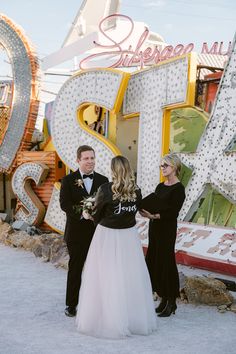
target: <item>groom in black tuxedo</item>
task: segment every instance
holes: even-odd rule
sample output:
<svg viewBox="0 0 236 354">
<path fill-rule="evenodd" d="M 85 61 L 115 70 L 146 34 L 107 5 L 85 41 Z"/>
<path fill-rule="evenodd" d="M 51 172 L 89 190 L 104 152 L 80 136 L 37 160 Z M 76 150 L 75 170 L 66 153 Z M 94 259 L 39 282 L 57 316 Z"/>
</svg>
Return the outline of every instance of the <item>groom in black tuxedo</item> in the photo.
<svg viewBox="0 0 236 354">
<path fill-rule="evenodd" d="M 72 317 L 76 315 L 76 309 L 78 302 L 79 293 L 81 282 L 81 274 L 87 254 L 95 229 L 93 221 L 84 219 L 81 214 L 75 212 L 74 206 L 79 204 L 84 198 L 94 194 L 100 186 L 108 181 L 107 177 L 97 173 L 94 171 L 95 163 L 95 153 L 92 147 L 85 145 L 78 147 L 77 154 L 77 159 L 79 166 L 78 170 L 66 176 L 62 179 L 60 194 L 60 201 L 61 209 L 65 212 L 67 217 L 64 237 L 69 253 L 69 266 L 67 279 L 66 304 L 65 315 Z"/>
</svg>

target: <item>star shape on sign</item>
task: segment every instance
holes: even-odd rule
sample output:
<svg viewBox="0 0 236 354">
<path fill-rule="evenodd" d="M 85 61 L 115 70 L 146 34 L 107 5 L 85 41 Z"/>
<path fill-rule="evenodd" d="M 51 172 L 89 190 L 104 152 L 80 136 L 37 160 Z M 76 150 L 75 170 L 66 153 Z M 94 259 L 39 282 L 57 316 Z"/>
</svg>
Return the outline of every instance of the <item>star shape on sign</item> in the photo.
<svg viewBox="0 0 236 354">
<path fill-rule="evenodd" d="M 197 210 L 201 198 L 205 196 L 210 185 L 232 203 L 236 203 L 236 152 L 230 151 L 236 140 L 236 44 L 236 35 L 233 42 L 232 51 L 219 86 L 217 95 L 212 112 L 205 130 L 199 142 L 197 149 L 195 153 L 178 153 L 181 160 L 185 165 L 193 170 L 191 178 L 186 188 L 186 198 L 179 217 L 180 220 L 190 220 L 193 214 Z"/>
</svg>

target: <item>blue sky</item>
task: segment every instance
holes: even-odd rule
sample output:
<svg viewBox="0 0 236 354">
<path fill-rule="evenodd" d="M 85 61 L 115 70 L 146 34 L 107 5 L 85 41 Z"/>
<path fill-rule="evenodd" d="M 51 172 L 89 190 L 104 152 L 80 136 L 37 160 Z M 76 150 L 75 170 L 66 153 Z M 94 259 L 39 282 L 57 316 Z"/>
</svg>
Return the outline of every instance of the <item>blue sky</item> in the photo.
<svg viewBox="0 0 236 354">
<path fill-rule="evenodd" d="M 145 22 L 149 26 L 150 30 L 161 34 L 167 43 L 174 44 L 180 43 L 187 44 L 191 42 L 195 43 L 195 48 L 199 51 L 202 43 L 206 41 L 210 44 L 216 41 L 224 41 L 226 45 L 233 37 L 236 30 L 236 1 L 232 0 L 143 0 L 123 0 L 121 3 L 121 8 L 120 12 L 133 18 L 133 20 Z M 36 48 L 40 57 L 47 55 L 59 49 L 83 0 L 0 0 L 0 11 L 12 19 L 18 24 L 22 26 Z"/>
</svg>

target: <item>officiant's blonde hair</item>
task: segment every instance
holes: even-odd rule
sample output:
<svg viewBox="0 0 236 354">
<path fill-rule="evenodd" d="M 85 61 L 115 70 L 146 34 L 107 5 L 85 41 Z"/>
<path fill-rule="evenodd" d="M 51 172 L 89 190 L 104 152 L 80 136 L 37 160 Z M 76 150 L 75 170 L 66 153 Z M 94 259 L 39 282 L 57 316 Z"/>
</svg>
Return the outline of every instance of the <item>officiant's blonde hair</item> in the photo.
<svg viewBox="0 0 236 354">
<path fill-rule="evenodd" d="M 137 197 L 135 192 L 138 188 L 135 182 L 135 178 L 134 173 L 127 158 L 121 155 L 114 157 L 111 161 L 111 169 L 112 177 L 113 185 L 112 183 L 113 200 L 126 201 L 135 201 Z"/>
<path fill-rule="evenodd" d="M 174 167 L 176 176 L 178 177 L 180 176 L 181 166 L 181 161 L 177 155 L 176 153 L 169 153 L 162 157 L 161 161 L 173 167 Z"/>
</svg>

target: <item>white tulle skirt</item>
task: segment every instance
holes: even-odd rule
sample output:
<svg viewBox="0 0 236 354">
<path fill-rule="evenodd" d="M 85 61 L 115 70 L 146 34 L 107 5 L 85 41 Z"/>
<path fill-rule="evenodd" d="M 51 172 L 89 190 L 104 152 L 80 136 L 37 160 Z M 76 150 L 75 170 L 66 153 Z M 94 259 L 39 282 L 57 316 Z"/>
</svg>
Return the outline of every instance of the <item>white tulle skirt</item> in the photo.
<svg viewBox="0 0 236 354">
<path fill-rule="evenodd" d="M 140 335 L 147 335 L 156 330 L 156 317 L 150 280 L 143 253 L 140 240 L 135 227 L 127 229 L 111 229 L 98 225 L 95 232 L 86 260 L 82 277 L 82 283 L 79 296 L 79 302 L 77 312 L 76 322 L 79 332 L 96 337 L 107 338 L 122 338 L 133 334 Z"/>
</svg>

